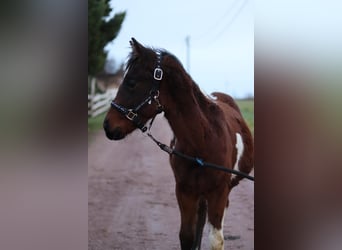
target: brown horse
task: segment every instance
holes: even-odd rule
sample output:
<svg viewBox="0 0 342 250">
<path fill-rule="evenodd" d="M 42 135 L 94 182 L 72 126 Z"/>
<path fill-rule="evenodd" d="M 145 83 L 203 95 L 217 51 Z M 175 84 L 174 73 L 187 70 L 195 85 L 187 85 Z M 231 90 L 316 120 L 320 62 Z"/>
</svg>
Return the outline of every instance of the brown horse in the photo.
<svg viewBox="0 0 342 250">
<path fill-rule="evenodd" d="M 253 138 L 243 118 L 237 105 L 231 97 L 222 93 L 213 93 L 214 98 L 206 97 L 185 70 L 175 56 L 163 50 L 154 50 L 143 46 L 132 37 L 131 43 L 132 51 L 127 64 L 124 79 L 112 104 L 112 108 L 108 112 L 104 122 L 104 129 L 108 138 L 112 140 L 120 140 L 137 128 L 140 128 L 143 132 L 146 130 L 145 123 L 162 111 L 168 121 L 175 136 L 170 146 L 187 155 L 201 157 L 204 161 L 236 169 L 248 174 L 252 170 L 254 158 Z M 203 229 L 208 215 L 210 245 L 213 250 L 224 248 L 223 223 L 225 208 L 229 206 L 228 196 L 232 188 L 238 184 L 242 177 L 211 169 L 199 167 L 193 162 L 171 155 L 170 160 L 176 183 L 176 194 L 181 215 L 181 226 L 179 236 L 182 249 L 200 249 Z"/>
</svg>

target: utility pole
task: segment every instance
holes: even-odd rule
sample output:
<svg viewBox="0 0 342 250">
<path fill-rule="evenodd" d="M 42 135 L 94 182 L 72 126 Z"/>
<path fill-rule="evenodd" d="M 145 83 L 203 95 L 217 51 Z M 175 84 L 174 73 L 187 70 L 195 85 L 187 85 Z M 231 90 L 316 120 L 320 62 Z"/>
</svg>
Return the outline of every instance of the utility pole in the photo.
<svg viewBox="0 0 342 250">
<path fill-rule="evenodd" d="M 187 71 L 190 75 L 190 37 L 188 34 L 185 39 L 186 44 L 187 60 Z"/>
</svg>

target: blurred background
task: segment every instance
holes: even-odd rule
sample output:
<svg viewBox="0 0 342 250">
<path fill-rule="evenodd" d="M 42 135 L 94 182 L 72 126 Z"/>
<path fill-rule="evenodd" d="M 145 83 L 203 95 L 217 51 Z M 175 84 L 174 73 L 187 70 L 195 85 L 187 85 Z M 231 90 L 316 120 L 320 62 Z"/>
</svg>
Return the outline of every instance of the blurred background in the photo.
<svg viewBox="0 0 342 250">
<path fill-rule="evenodd" d="M 86 108 L 87 58 L 87 3 L 83 1 L 63 1 L 15 0 L 1 3 L 0 12 L 0 127 L 0 249 L 14 250 L 25 249 L 29 250 L 58 249 L 87 249 L 87 112 Z"/>
<path fill-rule="evenodd" d="M 256 231 L 256 249 L 328 249 L 333 250 L 341 248 L 342 218 L 342 198 L 341 193 L 342 163 L 341 159 L 342 139 L 341 127 L 342 123 L 342 113 L 335 109 L 341 106 L 342 80 L 341 68 L 342 64 L 342 34 L 341 29 L 342 17 L 340 13 L 342 6 L 341 1 L 255 1 L 255 65 L 256 125 L 256 204 L 260 204 L 261 208 L 257 205 L 256 222 L 260 229 Z"/>
</svg>

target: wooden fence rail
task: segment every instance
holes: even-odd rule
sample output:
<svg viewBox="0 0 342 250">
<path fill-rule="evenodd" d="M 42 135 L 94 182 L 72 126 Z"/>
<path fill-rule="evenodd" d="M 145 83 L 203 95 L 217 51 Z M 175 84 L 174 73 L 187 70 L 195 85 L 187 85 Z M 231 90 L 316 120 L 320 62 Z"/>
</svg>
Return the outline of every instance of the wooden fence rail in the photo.
<svg viewBox="0 0 342 250">
<path fill-rule="evenodd" d="M 93 117 L 94 117 L 105 112 L 109 109 L 110 105 L 110 103 L 114 98 L 116 94 L 117 90 L 113 89 L 114 90 L 109 90 L 103 94 L 88 95 L 88 116 Z"/>
</svg>

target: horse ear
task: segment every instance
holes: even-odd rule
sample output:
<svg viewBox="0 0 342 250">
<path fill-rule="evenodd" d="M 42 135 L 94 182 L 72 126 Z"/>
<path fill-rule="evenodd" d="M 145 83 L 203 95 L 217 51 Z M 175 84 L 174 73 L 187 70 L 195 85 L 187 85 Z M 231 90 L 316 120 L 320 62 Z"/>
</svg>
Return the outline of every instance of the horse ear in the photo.
<svg viewBox="0 0 342 250">
<path fill-rule="evenodd" d="M 131 44 L 133 54 L 136 56 L 140 55 L 145 48 L 144 46 L 139 43 L 136 39 L 132 37 L 130 42 L 130 46 Z"/>
</svg>

